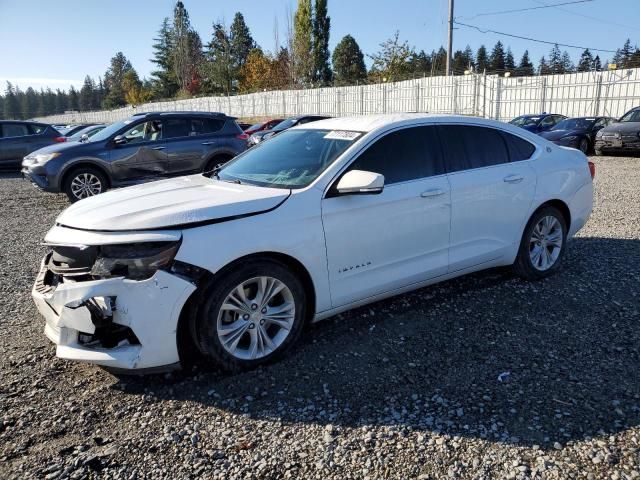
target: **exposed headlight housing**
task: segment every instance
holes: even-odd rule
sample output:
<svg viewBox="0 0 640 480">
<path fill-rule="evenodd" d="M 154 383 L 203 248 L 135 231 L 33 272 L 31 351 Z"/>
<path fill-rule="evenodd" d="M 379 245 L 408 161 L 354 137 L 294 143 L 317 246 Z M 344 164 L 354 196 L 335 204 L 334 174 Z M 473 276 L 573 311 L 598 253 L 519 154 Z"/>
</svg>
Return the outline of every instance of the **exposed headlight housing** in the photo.
<svg viewBox="0 0 640 480">
<path fill-rule="evenodd" d="M 91 270 L 91 275 L 99 277 L 115 277 L 122 276 L 134 280 L 141 280 L 149 278 L 158 270 L 170 268 L 181 242 L 147 242 L 145 243 L 106 245 L 100 247 L 100 250 Z"/>
<path fill-rule="evenodd" d="M 578 136 L 574 135 L 569 135 L 571 136 L 566 136 L 562 138 L 562 140 L 570 142 L 576 141 L 578 138 Z"/>
<path fill-rule="evenodd" d="M 25 157 L 23 163 L 26 164 L 43 164 L 61 155 L 61 153 L 57 152 L 52 152 L 54 153 L 43 154 L 29 155 Z"/>
</svg>

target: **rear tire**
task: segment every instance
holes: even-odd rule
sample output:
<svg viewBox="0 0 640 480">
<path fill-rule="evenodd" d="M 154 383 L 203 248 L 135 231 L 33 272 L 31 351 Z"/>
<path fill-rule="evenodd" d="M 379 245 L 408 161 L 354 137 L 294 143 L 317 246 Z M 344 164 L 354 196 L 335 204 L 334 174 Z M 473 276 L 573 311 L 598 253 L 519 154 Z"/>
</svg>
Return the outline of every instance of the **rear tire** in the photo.
<svg viewBox="0 0 640 480">
<path fill-rule="evenodd" d="M 524 231 L 516 260 L 513 265 L 514 272 L 526 280 L 538 280 L 552 275 L 560 268 L 566 247 L 567 229 L 566 222 L 561 212 L 553 206 L 544 206 L 535 212 L 529 221 Z"/>
<path fill-rule="evenodd" d="M 580 141 L 579 146 L 579 150 L 586 155 L 588 155 L 587 154 L 589 150 L 589 142 L 586 138 L 582 138 Z"/>
<path fill-rule="evenodd" d="M 63 186 L 63 190 L 72 204 L 79 200 L 102 193 L 107 190 L 108 184 L 107 178 L 103 172 L 95 168 L 89 167 L 80 167 L 73 170 L 66 175 Z"/>
<path fill-rule="evenodd" d="M 239 371 L 253 368 L 279 358 L 300 339 L 305 322 L 306 296 L 302 282 L 284 264 L 270 259 L 256 259 L 240 263 L 220 276 L 213 279 L 203 287 L 201 298 L 193 318 L 192 335 L 205 359 L 226 371 Z"/>
</svg>

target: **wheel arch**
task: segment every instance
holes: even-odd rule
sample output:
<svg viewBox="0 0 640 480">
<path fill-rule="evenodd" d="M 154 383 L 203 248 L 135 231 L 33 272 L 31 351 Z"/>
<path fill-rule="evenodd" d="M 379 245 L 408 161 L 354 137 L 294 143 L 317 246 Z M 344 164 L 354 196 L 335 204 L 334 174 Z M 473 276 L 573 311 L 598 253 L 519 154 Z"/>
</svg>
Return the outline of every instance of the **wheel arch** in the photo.
<svg viewBox="0 0 640 480">
<path fill-rule="evenodd" d="M 213 160 L 217 158 L 224 158 L 228 161 L 235 157 L 237 153 L 229 149 L 218 149 L 208 154 L 205 158 L 203 165 L 204 168 L 208 167 L 209 163 Z"/>
<path fill-rule="evenodd" d="M 65 185 L 68 178 L 71 173 L 76 170 L 83 167 L 87 167 L 95 169 L 101 172 L 105 177 L 107 181 L 107 188 L 111 187 L 112 181 L 111 177 L 106 167 L 99 162 L 89 159 L 82 159 L 73 162 L 67 165 L 62 171 L 60 175 L 60 179 L 59 186 L 60 190 L 64 189 L 64 185 Z"/>
<path fill-rule="evenodd" d="M 194 336 L 194 321 L 201 293 L 201 287 L 223 276 L 239 264 L 252 260 L 262 259 L 273 260 L 283 264 L 292 270 L 301 281 L 307 297 L 307 309 L 305 322 L 310 323 L 315 316 L 316 304 L 316 290 L 310 272 L 301 261 L 290 255 L 273 251 L 264 251 L 244 255 L 229 262 L 220 268 L 214 273 L 208 270 L 203 270 L 203 274 L 198 280 L 198 287 L 191 295 L 183 307 L 179 317 L 176 335 L 180 360 L 183 365 L 189 365 L 198 359 L 197 342 Z"/>
<path fill-rule="evenodd" d="M 558 199 L 550 199 L 541 204 L 533 211 L 529 217 L 529 220 L 541 209 L 547 206 L 551 206 L 556 208 L 562 213 L 566 226 L 568 232 L 570 229 L 572 217 L 571 216 L 571 212 L 567 203 L 562 200 Z"/>
</svg>

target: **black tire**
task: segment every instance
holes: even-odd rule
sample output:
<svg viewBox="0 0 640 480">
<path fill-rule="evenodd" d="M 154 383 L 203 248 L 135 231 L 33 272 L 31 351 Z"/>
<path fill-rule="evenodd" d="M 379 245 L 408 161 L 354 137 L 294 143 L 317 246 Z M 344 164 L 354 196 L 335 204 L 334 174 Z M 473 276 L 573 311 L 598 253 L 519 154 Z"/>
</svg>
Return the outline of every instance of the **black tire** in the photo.
<svg viewBox="0 0 640 480">
<path fill-rule="evenodd" d="M 603 154 L 601 150 L 596 148 L 594 152 L 596 156 L 602 156 Z"/>
<path fill-rule="evenodd" d="M 232 156 L 223 155 L 218 155 L 209 160 L 206 164 L 203 170 L 203 173 L 211 172 L 216 168 L 221 167 L 232 159 Z"/>
<path fill-rule="evenodd" d="M 66 174 L 63 186 L 63 190 L 72 204 L 79 200 L 102 193 L 108 189 L 108 182 L 107 178 L 103 172 L 95 168 L 89 167 L 79 167 Z M 99 186 L 97 188 L 87 192 L 86 197 L 82 194 L 78 195 L 74 181 L 82 177 L 89 179 L 96 179 L 98 183 L 94 184 Z"/>
<path fill-rule="evenodd" d="M 560 269 L 566 248 L 567 232 L 567 226 L 563 215 L 558 209 L 549 205 L 542 207 L 535 212 L 525 227 L 516 259 L 513 265 L 514 272 L 521 277 L 528 280 L 539 280 L 552 275 Z M 534 265 L 531 256 L 531 248 L 534 229 L 544 217 L 553 217 L 558 221 L 561 228 L 562 242 L 559 254 L 555 260 L 549 268 L 542 270 Z"/>
<path fill-rule="evenodd" d="M 237 264 L 216 276 L 202 288 L 201 298 L 195 310 L 191 331 L 198 348 L 205 360 L 226 371 L 233 372 L 250 369 L 262 364 L 278 359 L 298 341 L 303 331 L 306 317 L 306 296 L 303 284 L 293 272 L 283 264 L 271 259 L 255 259 Z M 217 328 L 218 318 L 223 303 L 227 297 L 235 288 L 248 280 L 263 276 L 267 276 L 278 280 L 286 285 L 293 297 L 295 308 L 293 323 L 282 343 L 273 351 L 259 358 L 253 359 L 243 359 L 233 355 L 223 345 L 219 337 Z M 241 336 L 244 343 L 251 340 L 250 331 L 245 330 Z M 251 319 L 246 322 L 254 322 L 258 325 L 256 320 Z M 236 321 L 241 321 L 239 313 Z"/>
<path fill-rule="evenodd" d="M 579 146 L 579 150 L 586 155 L 588 154 L 589 150 L 589 140 L 588 142 L 587 138 L 582 138 L 580 141 Z"/>
</svg>

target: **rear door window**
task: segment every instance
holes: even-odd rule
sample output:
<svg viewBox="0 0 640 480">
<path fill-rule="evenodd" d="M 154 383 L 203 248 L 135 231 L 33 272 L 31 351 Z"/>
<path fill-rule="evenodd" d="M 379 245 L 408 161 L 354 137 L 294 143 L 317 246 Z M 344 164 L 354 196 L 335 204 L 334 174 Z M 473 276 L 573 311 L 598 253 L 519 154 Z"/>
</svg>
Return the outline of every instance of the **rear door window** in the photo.
<svg viewBox="0 0 640 480">
<path fill-rule="evenodd" d="M 505 141 L 500 132 L 496 129 L 485 127 L 466 125 L 443 125 L 437 127 L 442 142 L 446 168 L 449 173 L 466 170 L 502 164 L 509 162 L 509 155 Z"/>
<path fill-rule="evenodd" d="M 19 137 L 26 136 L 30 134 L 29 130 L 26 124 L 12 123 L 3 123 L 2 126 L 2 138 L 13 137 Z"/>
<path fill-rule="evenodd" d="M 186 137 L 188 137 L 190 133 L 190 123 L 189 119 L 183 118 L 168 118 L 163 120 L 162 125 L 162 139 L 168 139 Z"/>
<path fill-rule="evenodd" d="M 36 124 L 29 124 L 29 129 L 31 134 L 39 134 L 43 133 L 46 129 L 48 125 Z"/>
</svg>

